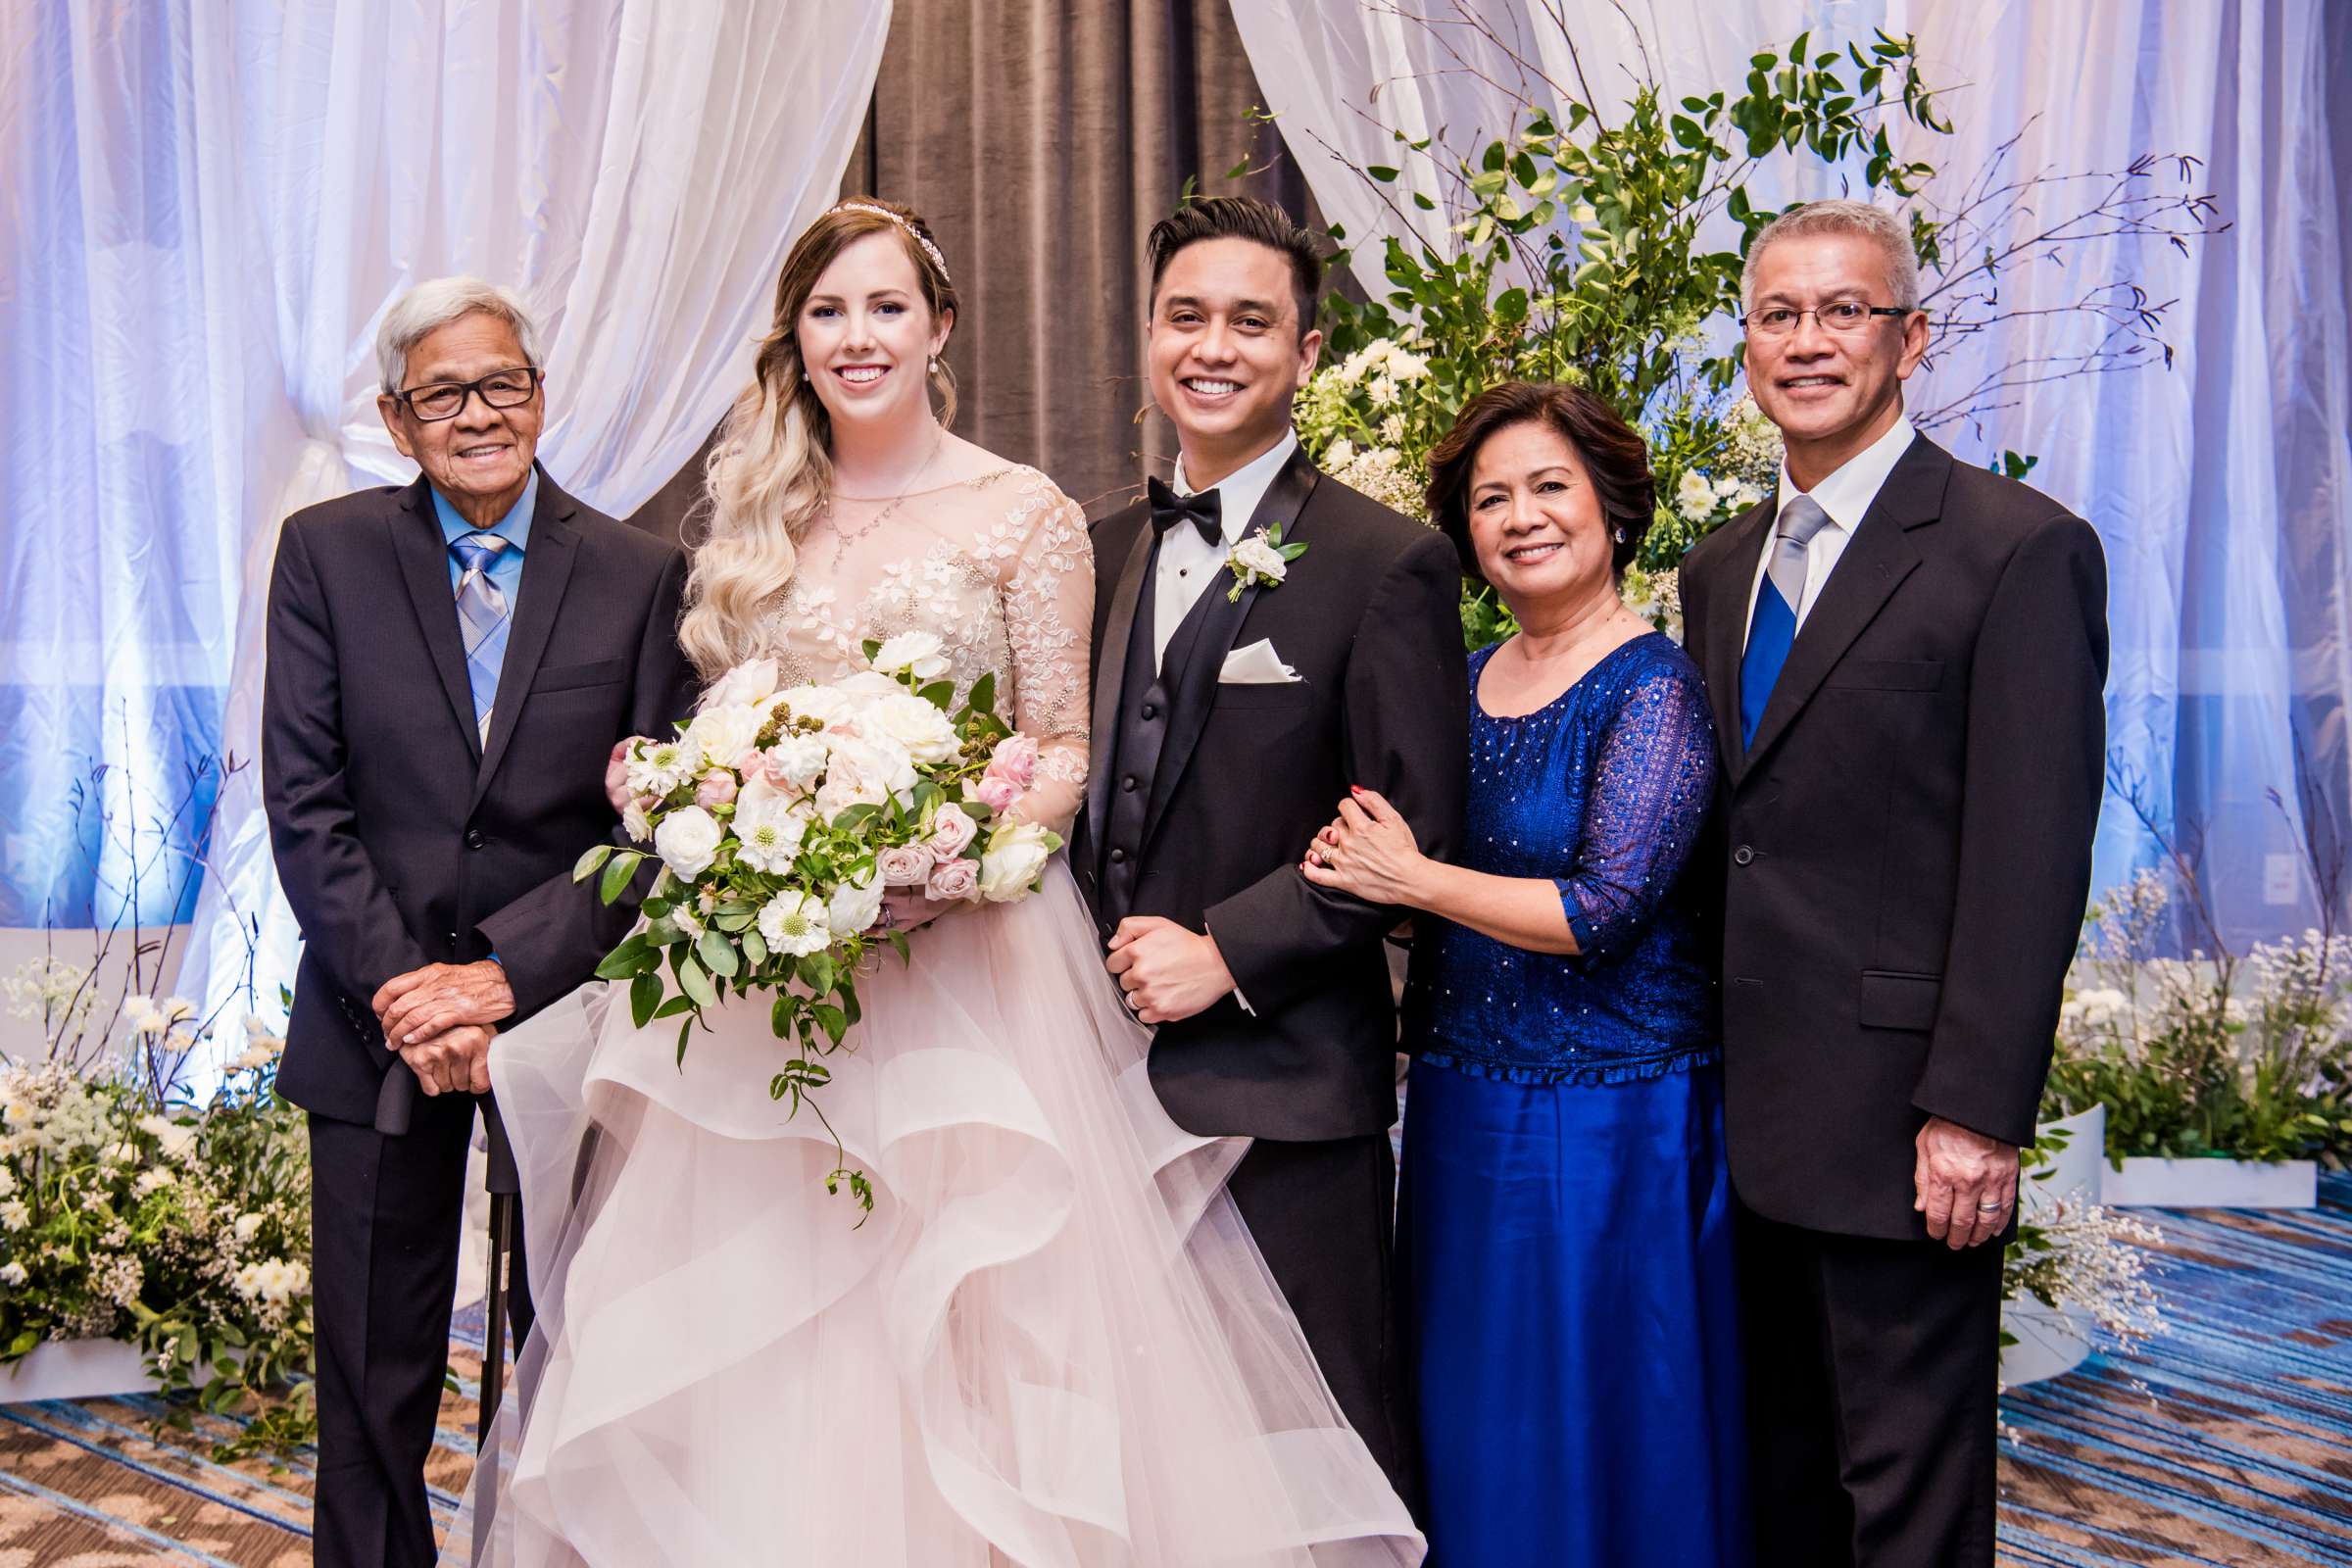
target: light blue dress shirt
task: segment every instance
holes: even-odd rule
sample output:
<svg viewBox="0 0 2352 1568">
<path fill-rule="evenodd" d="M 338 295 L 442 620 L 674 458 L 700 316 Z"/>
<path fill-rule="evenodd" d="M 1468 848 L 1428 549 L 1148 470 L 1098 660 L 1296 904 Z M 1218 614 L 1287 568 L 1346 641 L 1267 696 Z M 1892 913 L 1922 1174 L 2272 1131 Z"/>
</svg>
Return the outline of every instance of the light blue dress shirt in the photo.
<svg viewBox="0 0 2352 1568">
<path fill-rule="evenodd" d="M 506 599 L 510 620 L 517 604 L 524 555 L 539 489 L 540 475 L 535 465 L 523 492 L 513 508 L 489 529 L 477 529 L 466 521 L 439 490 L 428 484 L 437 517 L 445 533 L 445 543 L 451 545 L 473 532 L 495 533 L 509 541 L 509 548 L 499 553 L 488 572 L 491 581 Z M 445 551 L 453 597 L 465 567 L 454 550 Z"/>
</svg>

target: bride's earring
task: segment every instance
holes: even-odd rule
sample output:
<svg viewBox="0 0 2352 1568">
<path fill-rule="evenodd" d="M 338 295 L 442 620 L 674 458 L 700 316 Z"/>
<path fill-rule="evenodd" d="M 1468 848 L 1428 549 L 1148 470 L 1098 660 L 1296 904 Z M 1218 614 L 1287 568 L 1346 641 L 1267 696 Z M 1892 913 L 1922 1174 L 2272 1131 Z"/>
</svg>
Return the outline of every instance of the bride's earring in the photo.
<svg viewBox="0 0 2352 1568">
<path fill-rule="evenodd" d="M 1626 542 L 1627 534 L 1624 526 L 1619 526 L 1614 529 L 1613 538 L 1615 543 L 1622 544 Z"/>
<path fill-rule="evenodd" d="M 935 357 L 929 360 L 929 373 L 935 375 L 939 372 L 940 367 L 939 362 Z"/>
</svg>

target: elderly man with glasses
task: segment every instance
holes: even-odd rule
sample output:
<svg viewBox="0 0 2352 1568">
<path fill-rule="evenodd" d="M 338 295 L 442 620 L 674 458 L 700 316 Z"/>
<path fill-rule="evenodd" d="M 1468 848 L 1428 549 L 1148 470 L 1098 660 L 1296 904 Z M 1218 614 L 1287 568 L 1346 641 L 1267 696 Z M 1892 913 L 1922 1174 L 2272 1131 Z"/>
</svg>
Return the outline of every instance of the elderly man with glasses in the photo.
<svg viewBox="0 0 2352 1568">
<path fill-rule="evenodd" d="M 547 389 L 530 317 L 510 291 L 463 276 L 422 283 L 389 309 L 378 336 L 382 416 L 398 448 L 423 470 L 411 486 L 368 489 L 294 514 L 283 524 L 270 595 L 263 748 L 265 792 L 278 875 L 306 939 L 278 1089 L 310 1113 L 319 1443 L 315 1549 L 318 1564 L 422 1566 L 437 1556 L 423 1477 L 443 1389 L 468 1143 L 497 1033 L 584 983 L 634 916 L 627 906 L 607 909 L 568 874 L 580 853 L 619 830 L 602 781 L 612 747 L 630 734 L 661 733 L 692 704 L 693 678 L 674 637 L 686 564 L 672 546 L 601 514 L 565 494 L 534 462 Z M 531 1313 L 517 1265 L 512 1315 L 519 1342 Z M 421 1090 L 406 1117 L 377 1110 Z"/>
<path fill-rule="evenodd" d="M 1901 392 L 1930 346 L 1910 231 L 1893 213 L 1836 200 L 1794 208 L 1757 232 L 1745 263 L 1745 368 L 1752 395 L 1786 439 L 1778 493 L 1690 550 L 1681 573 L 1688 644 L 1704 669 L 1718 725 L 1726 1147 L 1740 1212 L 1740 1299 L 1747 1330 L 1758 1562 L 1805 1568 L 1988 1568 L 1994 1557 L 1996 1390 L 2002 1243 L 2015 1226 L 2020 1146 L 2030 1142 L 2086 891 L 2103 761 L 2106 570 L 2097 536 L 2056 501 L 1955 458 L 1911 427 Z"/>
</svg>

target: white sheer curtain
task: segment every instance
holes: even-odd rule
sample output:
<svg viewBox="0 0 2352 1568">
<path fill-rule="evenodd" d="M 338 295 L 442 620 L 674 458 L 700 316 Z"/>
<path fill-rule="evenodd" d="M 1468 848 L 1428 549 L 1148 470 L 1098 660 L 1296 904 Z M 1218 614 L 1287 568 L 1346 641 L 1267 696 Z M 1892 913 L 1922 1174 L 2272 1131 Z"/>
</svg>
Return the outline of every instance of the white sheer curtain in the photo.
<svg viewBox="0 0 2352 1568">
<path fill-rule="evenodd" d="M 1548 93 L 1465 21 L 1471 15 L 1556 79 L 1574 79 L 1561 38 L 1573 37 L 1589 88 L 1600 104 L 1621 103 L 1645 58 L 1671 98 L 1739 86 L 1750 56 L 1811 28 L 1817 45 L 1912 32 L 1957 134 L 1910 133 L 1903 149 L 1937 165 L 1946 201 L 2021 129 L 2011 168 L 2024 172 L 2118 171 L 2143 152 L 2193 155 L 2232 228 L 2180 254 L 2162 242 L 2117 235 L 2071 251 L 2066 267 L 2028 264 L 2006 273 L 2003 296 L 2020 324 L 1944 352 L 1911 397 L 1922 410 L 1952 401 L 2012 356 L 2061 354 L 2088 347 L 2084 322 L 2032 314 L 2075 300 L 2093 279 L 2130 277 L 2170 308 L 2162 333 L 2179 352 L 2175 367 L 2023 387 L 2000 409 L 1935 429 L 1962 457 L 1985 462 L 2006 447 L 2040 457 L 2032 480 L 2095 522 L 2110 553 L 2114 656 L 2109 700 L 2111 749 L 2160 832 L 2202 855 L 2203 881 L 2220 928 L 2234 945 L 2313 924 L 2321 896 L 2303 862 L 2307 834 L 2333 858 L 2352 791 L 2345 704 L 2352 686 L 2345 544 L 2352 521 L 2352 417 L 2339 183 L 2321 0 L 2084 0 L 1989 6 L 1957 0 L 1630 0 L 1624 9 L 1602 0 L 1265 0 L 1234 8 L 1246 47 L 1324 213 L 1348 228 L 1364 287 L 1385 293 L 1377 242 L 1402 221 L 1343 161 L 1399 167 L 1399 186 L 1444 196 L 1428 157 L 1476 147 Z M 2099 835 L 2100 885 L 2157 859 L 2157 837 L 2111 792 Z M 1756 206 L 1838 192 L 1838 172 L 1770 166 L 1759 173 Z M 1413 155 L 1389 132 L 1441 136 L 1431 155 Z M 1416 214 L 1426 238 L 1444 244 L 1443 222 Z"/>
<path fill-rule="evenodd" d="M 77 747 L 169 784 L 173 765 L 211 737 L 241 760 L 257 757 L 264 596 L 279 520 L 290 511 L 359 486 L 409 479 L 374 412 L 373 331 L 389 302 L 416 280 L 465 270 L 516 286 L 543 322 L 552 416 L 540 456 L 563 484 L 609 513 L 630 513 L 692 455 L 741 382 L 787 244 L 833 198 L 870 93 L 889 21 L 889 0 L 811 0 L 750 7 L 721 0 L 375 0 L 289 7 L 278 0 L 33 0 L 0 10 L 0 124 L 8 204 L 6 417 L 0 417 L 0 505 L 13 519 L 53 518 L 49 540 L 20 535 L 9 547 L 11 689 L 32 725 L 5 748 L 11 791 L 39 806 L 61 793 Z M 258 933 L 262 996 L 291 977 L 295 930 L 274 886 L 254 766 L 223 787 L 181 989 L 213 1002 L 241 980 L 248 933 Z M 119 746 L 92 719 L 119 705 L 127 714 Z"/>
</svg>

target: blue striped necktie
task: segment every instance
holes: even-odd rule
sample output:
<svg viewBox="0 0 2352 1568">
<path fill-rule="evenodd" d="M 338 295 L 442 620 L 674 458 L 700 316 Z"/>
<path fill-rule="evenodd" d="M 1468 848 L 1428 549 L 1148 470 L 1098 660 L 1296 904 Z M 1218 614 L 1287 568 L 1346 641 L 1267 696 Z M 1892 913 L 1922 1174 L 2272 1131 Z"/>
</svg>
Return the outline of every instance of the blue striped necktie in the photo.
<svg viewBox="0 0 2352 1568">
<path fill-rule="evenodd" d="M 1831 520 L 1817 502 L 1800 493 L 1780 514 L 1766 575 L 1758 594 L 1740 668 L 1740 715 L 1743 750 L 1751 745 L 1770 696 L 1790 652 L 1807 584 L 1809 541 Z"/>
<path fill-rule="evenodd" d="M 489 532 L 472 532 L 458 539 L 449 546 L 464 568 L 455 593 L 462 627 L 478 734 L 485 745 L 510 625 L 508 600 L 490 577 L 491 565 L 511 544 L 505 537 Z"/>
</svg>

